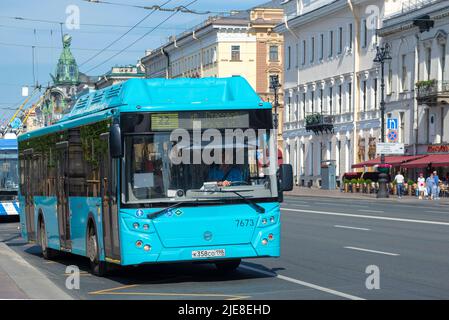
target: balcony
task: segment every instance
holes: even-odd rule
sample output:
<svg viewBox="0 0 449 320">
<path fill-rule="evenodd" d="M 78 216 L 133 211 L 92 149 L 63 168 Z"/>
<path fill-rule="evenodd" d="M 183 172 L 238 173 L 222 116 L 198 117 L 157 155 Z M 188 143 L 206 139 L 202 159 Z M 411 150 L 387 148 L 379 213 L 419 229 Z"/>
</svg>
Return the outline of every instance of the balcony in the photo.
<svg viewBox="0 0 449 320">
<path fill-rule="evenodd" d="M 426 104 L 430 106 L 434 105 L 445 104 L 449 104 L 449 81 L 426 80 L 428 81 L 420 81 L 416 83 L 417 99 L 418 103 L 422 104 Z"/>
<path fill-rule="evenodd" d="M 322 113 L 310 113 L 312 114 L 308 114 L 305 118 L 305 127 L 308 132 L 312 131 L 313 132 L 317 135 L 318 134 L 329 133 L 333 133 L 334 124 L 335 118 L 334 120 L 334 116 L 328 115 L 326 115 Z"/>
<path fill-rule="evenodd" d="M 380 114 L 379 110 L 370 110 L 366 111 L 363 111 L 358 113 L 358 120 L 361 121 L 371 120 L 376 119 L 380 119 Z"/>
</svg>

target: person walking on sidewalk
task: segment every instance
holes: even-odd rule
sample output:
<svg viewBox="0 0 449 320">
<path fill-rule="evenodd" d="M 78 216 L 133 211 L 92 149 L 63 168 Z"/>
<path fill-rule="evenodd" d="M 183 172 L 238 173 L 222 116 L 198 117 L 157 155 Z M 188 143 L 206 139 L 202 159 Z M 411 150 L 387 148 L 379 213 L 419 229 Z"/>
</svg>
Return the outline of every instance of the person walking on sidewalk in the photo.
<svg viewBox="0 0 449 320">
<path fill-rule="evenodd" d="M 433 173 L 436 189 L 435 193 L 435 197 L 434 198 L 438 200 L 439 199 L 440 189 L 440 179 L 439 179 L 437 171 L 434 171 Z"/>
<path fill-rule="evenodd" d="M 419 199 L 423 199 L 425 195 L 426 189 L 426 185 L 425 181 L 426 181 L 423 175 L 423 173 L 420 173 L 417 181 L 419 194 Z"/>
<path fill-rule="evenodd" d="M 433 173 L 431 173 L 431 175 L 426 179 L 427 191 L 430 196 L 430 200 L 434 200 L 435 199 L 436 189 L 435 181 Z"/>
<path fill-rule="evenodd" d="M 403 175 L 402 175 L 400 171 L 398 171 L 396 177 L 395 175 L 394 181 L 396 182 L 397 190 L 397 194 L 399 199 L 401 199 L 403 194 L 404 181 L 405 179 Z"/>
</svg>

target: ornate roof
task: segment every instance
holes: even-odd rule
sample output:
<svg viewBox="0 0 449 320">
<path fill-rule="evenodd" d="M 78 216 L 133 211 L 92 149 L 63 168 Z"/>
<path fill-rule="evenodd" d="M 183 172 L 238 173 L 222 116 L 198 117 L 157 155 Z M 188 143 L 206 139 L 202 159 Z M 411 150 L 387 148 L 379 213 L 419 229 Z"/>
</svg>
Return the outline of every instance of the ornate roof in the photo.
<svg viewBox="0 0 449 320">
<path fill-rule="evenodd" d="M 55 76 L 52 76 L 55 85 L 78 84 L 79 82 L 79 70 L 75 59 L 72 54 L 70 49 L 71 41 L 72 40 L 71 36 L 66 34 L 63 38 L 63 50 L 58 61 Z"/>
</svg>

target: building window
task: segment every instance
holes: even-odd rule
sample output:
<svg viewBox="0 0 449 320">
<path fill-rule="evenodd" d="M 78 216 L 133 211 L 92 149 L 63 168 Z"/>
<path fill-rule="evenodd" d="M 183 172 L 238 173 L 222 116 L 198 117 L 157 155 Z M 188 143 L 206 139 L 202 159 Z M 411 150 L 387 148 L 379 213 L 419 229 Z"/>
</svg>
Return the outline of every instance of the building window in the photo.
<svg viewBox="0 0 449 320">
<path fill-rule="evenodd" d="M 367 81 L 365 80 L 363 81 L 362 82 L 362 102 L 363 112 L 366 112 L 367 110 Z"/>
<path fill-rule="evenodd" d="M 234 61 L 240 61 L 240 46 L 232 46 L 231 49 L 231 60 Z M 207 60 L 209 60 L 209 52 L 207 52 Z"/>
<path fill-rule="evenodd" d="M 310 56 L 310 62 L 312 63 L 314 62 L 315 46 L 315 39 L 313 36 L 311 39 L 311 46 L 310 51 L 311 49 Z"/>
<path fill-rule="evenodd" d="M 446 55 L 446 45 L 444 42 L 440 47 L 441 52 L 440 55 L 440 61 L 441 81 L 444 81 L 445 79 L 445 73 Z"/>
<path fill-rule="evenodd" d="M 341 27 L 339 27 L 338 32 L 338 54 L 341 54 L 343 49 L 343 28 Z"/>
<path fill-rule="evenodd" d="M 304 91 L 302 94 L 302 100 L 303 106 L 302 104 L 303 114 L 303 118 L 305 118 L 306 114 L 306 94 Z"/>
<path fill-rule="evenodd" d="M 275 62 L 279 60 L 278 58 L 279 58 L 278 54 L 279 48 L 278 46 L 272 45 L 269 49 L 269 60 Z"/>
<path fill-rule="evenodd" d="M 320 88 L 320 113 L 323 113 L 323 90 L 324 89 Z"/>
<path fill-rule="evenodd" d="M 335 32 L 331 31 L 329 33 L 329 57 L 332 57 L 333 55 L 333 43 L 334 33 Z"/>
<path fill-rule="evenodd" d="M 342 87 L 341 83 L 338 87 L 338 102 L 339 114 L 342 114 Z"/>
<path fill-rule="evenodd" d="M 320 37 L 320 52 L 319 59 L 322 60 L 323 60 L 324 54 L 324 34 L 321 34 Z"/>
<path fill-rule="evenodd" d="M 306 54 L 307 50 L 306 52 L 307 49 L 306 44 L 306 40 L 303 40 L 302 60 L 302 64 L 305 65 L 306 61 Z"/>
<path fill-rule="evenodd" d="M 352 84 L 350 81 L 348 84 L 348 112 L 352 112 Z"/>
<path fill-rule="evenodd" d="M 332 115 L 333 113 L 333 87 L 329 87 L 329 114 Z"/>
<path fill-rule="evenodd" d="M 377 107 L 378 101 L 378 80 L 376 77 L 374 80 L 374 109 L 377 109 L 378 105 Z"/>
<path fill-rule="evenodd" d="M 361 41 L 363 49 L 364 48 L 368 47 L 367 46 L 368 31 L 367 24 L 367 20 L 365 19 L 362 20 L 361 29 L 362 29 L 361 32 L 362 41 Z"/>
<path fill-rule="evenodd" d="M 389 62 L 388 63 L 388 68 L 387 85 L 387 94 L 392 94 L 392 84 L 393 74 L 392 65 L 391 61 Z"/>
<path fill-rule="evenodd" d="M 353 46 L 353 25 L 351 22 L 349 25 L 349 37 L 348 41 L 349 47 L 351 50 Z"/>
<path fill-rule="evenodd" d="M 291 67 L 291 48 L 292 47 L 288 46 L 287 51 L 287 69 L 290 69 Z"/>
<path fill-rule="evenodd" d="M 406 57 L 406 56 L 404 53 L 401 57 L 402 70 L 401 77 L 402 91 L 404 91 L 408 90 L 408 84 L 407 86 L 408 81 L 407 74 Z"/>
<path fill-rule="evenodd" d="M 427 80 L 430 80 L 431 76 L 431 48 L 427 48 L 426 51 L 426 64 Z"/>
<path fill-rule="evenodd" d="M 314 91 L 311 91 L 311 113 L 314 113 L 314 102 L 315 98 Z"/>
</svg>

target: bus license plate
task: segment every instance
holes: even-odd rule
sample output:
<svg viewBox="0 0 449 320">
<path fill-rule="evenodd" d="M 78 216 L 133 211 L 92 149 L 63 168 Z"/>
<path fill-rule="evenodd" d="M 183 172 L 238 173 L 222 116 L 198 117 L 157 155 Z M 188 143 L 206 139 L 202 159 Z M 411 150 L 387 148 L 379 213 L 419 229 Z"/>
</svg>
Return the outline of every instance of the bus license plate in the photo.
<svg viewBox="0 0 449 320">
<path fill-rule="evenodd" d="M 216 249 L 214 250 L 196 250 L 192 251 L 192 258 L 203 258 L 220 257 L 224 257 L 225 255 L 225 249 Z"/>
</svg>

